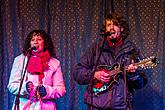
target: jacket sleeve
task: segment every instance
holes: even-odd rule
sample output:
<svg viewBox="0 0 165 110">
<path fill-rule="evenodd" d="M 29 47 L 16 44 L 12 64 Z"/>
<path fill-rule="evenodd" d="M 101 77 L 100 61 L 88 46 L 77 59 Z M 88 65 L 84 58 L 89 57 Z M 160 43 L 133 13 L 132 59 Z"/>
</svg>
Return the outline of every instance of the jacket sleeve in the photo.
<svg viewBox="0 0 165 110">
<path fill-rule="evenodd" d="M 146 74 L 146 70 L 145 72 L 142 68 L 138 68 L 134 73 L 127 73 L 127 80 L 130 87 L 134 89 L 139 89 L 143 87 L 147 84 L 147 76 L 144 74 Z M 141 53 L 139 52 L 141 51 L 135 50 L 137 51 L 133 51 L 132 55 L 134 56 L 130 59 L 134 59 L 135 62 L 140 62 L 138 61 L 143 59 L 141 58 L 143 58 Z"/>
<path fill-rule="evenodd" d="M 96 56 L 95 49 L 96 45 L 93 43 L 90 48 L 89 47 L 81 57 L 76 65 L 74 66 L 73 71 L 73 76 L 74 80 L 80 84 L 84 85 L 89 83 L 91 80 L 93 76 L 94 66 L 95 66 L 94 64 L 94 60 Z"/>
<path fill-rule="evenodd" d="M 43 98 L 48 99 L 53 98 L 53 99 L 61 97 L 65 95 L 66 91 L 66 90 L 65 86 L 62 72 L 60 64 L 60 62 L 56 60 L 56 64 L 54 64 L 54 71 L 53 69 L 54 73 L 52 75 L 52 79 L 48 79 L 48 80 L 52 80 L 52 85 L 45 84 L 44 86 L 46 89 L 47 95 Z"/>
<path fill-rule="evenodd" d="M 23 68 L 23 61 L 25 57 L 22 55 L 19 56 L 14 59 L 14 60 L 11 71 L 8 85 L 7 87 L 10 92 L 15 95 L 17 95 L 19 90 L 21 80 L 23 75 L 22 76 Z M 20 95 L 27 95 L 26 86 L 25 88 L 25 84 L 24 82 L 21 88 Z"/>
<path fill-rule="evenodd" d="M 144 75 L 144 71 L 143 71 L 139 69 L 138 70 L 137 69 L 135 73 L 128 73 L 127 77 L 128 79 L 129 84 L 131 87 L 131 88 L 135 89 L 139 89 L 144 87 L 147 83 L 147 78 L 145 74 Z"/>
</svg>

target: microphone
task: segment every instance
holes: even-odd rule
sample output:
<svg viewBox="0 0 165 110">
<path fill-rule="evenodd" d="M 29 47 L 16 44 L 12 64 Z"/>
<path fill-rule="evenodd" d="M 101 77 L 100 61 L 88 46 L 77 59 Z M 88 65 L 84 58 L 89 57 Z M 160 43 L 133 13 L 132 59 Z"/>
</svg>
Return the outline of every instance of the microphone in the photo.
<svg viewBox="0 0 165 110">
<path fill-rule="evenodd" d="M 36 46 L 34 46 L 29 49 L 35 51 L 37 50 Z"/>
<path fill-rule="evenodd" d="M 27 49 L 26 54 L 28 56 L 32 54 L 32 51 L 35 52 L 37 51 L 37 47 L 36 46 L 32 46 L 34 47 L 29 47 L 31 48 Z"/>
<path fill-rule="evenodd" d="M 105 32 L 100 34 L 105 37 L 110 36 L 113 34 L 115 34 L 115 32 Z"/>
<path fill-rule="evenodd" d="M 26 51 L 28 52 L 31 52 L 32 51 L 36 52 L 37 50 L 36 46 L 34 46 L 30 48 Z"/>
</svg>

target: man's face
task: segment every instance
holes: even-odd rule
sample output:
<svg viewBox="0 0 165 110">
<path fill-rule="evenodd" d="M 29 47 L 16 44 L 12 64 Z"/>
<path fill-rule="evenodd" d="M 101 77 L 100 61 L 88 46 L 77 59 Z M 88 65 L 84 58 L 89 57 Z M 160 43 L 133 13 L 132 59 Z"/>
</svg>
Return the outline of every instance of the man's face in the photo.
<svg viewBox="0 0 165 110">
<path fill-rule="evenodd" d="M 123 30 L 123 28 L 120 28 L 120 26 L 115 25 L 112 20 L 106 20 L 106 30 L 104 31 L 108 32 L 113 33 L 111 36 L 107 36 L 111 38 L 111 39 L 115 39 L 120 37 L 120 34 Z"/>
</svg>

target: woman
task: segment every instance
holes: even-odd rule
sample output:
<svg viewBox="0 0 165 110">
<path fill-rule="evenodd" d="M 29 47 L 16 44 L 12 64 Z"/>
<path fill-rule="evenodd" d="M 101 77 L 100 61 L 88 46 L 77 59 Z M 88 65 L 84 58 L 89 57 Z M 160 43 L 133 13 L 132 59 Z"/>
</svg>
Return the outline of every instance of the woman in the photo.
<svg viewBox="0 0 165 110">
<path fill-rule="evenodd" d="M 65 95 L 66 91 L 62 74 L 60 63 L 57 59 L 53 57 L 54 55 L 53 49 L 54 50 L 53 44 L 50 37 L 45 31 L 41 30 L 32 30 L 34 31 L 30 32 L 26 39 L 24 47 L 23 53 L 15 58 L 12 68 L 8 86 L 9 91 L 13 94 L 18 96 L 19 100 L 14 101 L 16 102 L 20 101 L 19 106 L 20 110 L 25 110 L 29 109 L 38 110 L 56 110 L 56 108 L 55 99 Z M 13 109 L 18 108 L 17 103 L 13 104 Z M 22 79 L 23 81 L 22 86 L 19 93 L 20 84 Z M 24 74 L 24 70 L 26 70 L 25 72 Z"/>
</svg>

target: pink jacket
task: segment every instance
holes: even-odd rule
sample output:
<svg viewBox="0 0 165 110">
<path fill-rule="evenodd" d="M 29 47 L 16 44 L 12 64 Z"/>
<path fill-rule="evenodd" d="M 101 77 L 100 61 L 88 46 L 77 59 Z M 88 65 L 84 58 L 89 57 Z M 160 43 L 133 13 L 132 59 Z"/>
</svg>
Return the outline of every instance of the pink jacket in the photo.
<svg viewBox="0 0 165 110">
<path fill-rule="evenodd" d="M 19 99 L 20 99 L 20 105 L 19 103 L 20 110 L 56 110 L 56 108 L 55 99 L 65 95 L 66 91 L 62 74 L 60 63 L 58 60 L 52 57 L 51 58 L 49 62 L 48 61 L 49 69 L 45 70 L 44 73 L 45 77 L 43 79 L 43 85 L 46 89 L 47 95 L 41 99 L 39 100 L 35 100 L 31 98 L 27 97 L 29 96 L 27 91 L 26 90 L 26 86 L 25 86 L 28 81 L 32 81 L 35 87 L 38 86 L 38 75 L 33 75 L 29 73 L 26 71 L 24 80 L 23 85 L 21 91 L 21 95 Z M 25 68 L 27 61 L 27 57 L 26 57 L 22 54 L 21 54 L 14 59 L 14 63 L 13 64 L 9 81 L 8 86 L 7 86 L 9 90 L 12 94 L 17 95 L 18 93 L 21 77 L 23 76 L 22 69 Z M 25 64 L 23 68 L 23 65 L 24 60 L 25 58 Z M 14 109 L 14 105 L 13 103 L 13 107 Z"/>
</svg>

